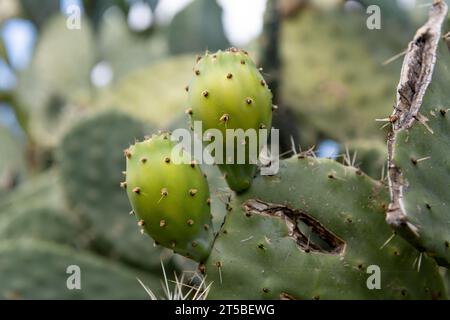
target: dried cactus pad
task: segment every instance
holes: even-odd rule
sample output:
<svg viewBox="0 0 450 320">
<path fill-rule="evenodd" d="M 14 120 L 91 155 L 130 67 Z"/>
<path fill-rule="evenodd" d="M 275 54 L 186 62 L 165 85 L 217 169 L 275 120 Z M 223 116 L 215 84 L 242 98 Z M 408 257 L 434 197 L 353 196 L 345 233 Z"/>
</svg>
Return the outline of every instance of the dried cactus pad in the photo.
<svg viewBox="0 0 450 320">
<path fill-rule="evenodd" d="M 441 37 L 441 26 L 447 14 L 447 7 L 444 2 L 436 1 L 431 9 L 430 18 L 426 25 L 419 30 L 410 44 L 404 62 L 398 90 L 397 102 L 391 119 L 393 119 L 392 131 L 389 137 L 389 170 L 391 201 L 387 216 L 387 222 L 394 227 L 396 231 L 420 250 L 435 258 L 439 264 L 450 267 L 450 113 L 450 52 L 445 42 L 449 43 L 449 35 Z"/>
</svg>

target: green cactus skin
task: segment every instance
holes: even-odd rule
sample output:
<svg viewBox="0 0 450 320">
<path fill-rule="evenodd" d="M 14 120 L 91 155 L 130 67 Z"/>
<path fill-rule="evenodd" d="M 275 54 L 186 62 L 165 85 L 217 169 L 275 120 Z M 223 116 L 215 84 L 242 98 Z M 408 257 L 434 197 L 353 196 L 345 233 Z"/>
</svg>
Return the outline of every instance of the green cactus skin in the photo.
<svg viewBox="0 0 450 320">
<path fill-rule="evenodd" d="M 387 221 L 400 234 L 422 251 L 433 257 L 443 266 L 450 267 L 450 156 L 449 150 L 450 122 L 449 108 L 450 58 L 449 49 L 441 35 L 441 26 L 446 16 L 447 8 L 444 2 L 438 1 L 433 6 L 430 12 L 430 19 L 425 28 L 420 29 L 409 46 L 409 51 L 405 58 L 398 90 L 397 105 L 391 117 L 394 121 L 388 142 L 389 150 L 389 177 L 391 193 L 391 201 L 387 215 Z M 419 39 L 426 39 L 425 50 L 419 57 L 414 54 L 418 49 Z M 415 86 L 415 94 L 408 91 L 409 86 Z M 415 74 L 419 62 L 422 69 Z M 433 57 L 437 57 L 435 65 Z"/>
<path fill-rule="evenodd" d="M 137 216 L 139 225 L 158 243 L 165 247 L 170 248 L 175 252 L 198 261 L 204 261 L 208 255 L 211 248 L 213 236 L 210 208 L 209 188 L 205 177 L 196 162 L 190 162 L 190 155 L 185 152 L 171 155 L 176 142 L 170 140 L 169 134 L 153 135 L 142 142 L 138 142 L 124 151 L 127 159 L 126 178 L 126 189 L 133 211 Z"/>
<path fill-rule="evenodd" d="M 57 152 L 62 180 L 61 184 L 69 208 L 83 218 L 88 223 L 95 242 L 104 243 L 106 254 L 140 268 L 160 272 L 160 260 L 163 256 L 161 250 L 148 245 L 136 228 L 135 224 L 129 216 L 129 203 L 126 195 L 120 187 L 120 183 L 125 179 L 123 172 L 126 162 L 123 156 L 116 150 L 122 150 L 137 138 L 144 136 L 147 130 L 141 122 L 121 112 L 109 110 L 95 115 L 75 125 L 65 136 Z"/>
<path fill-rule="evenodd" d="M 202 57 L 198 59 L 194 70 L 195 74 L 188 87 L 189 107 L 187 111 L 193 121 L 202 121 L 203 132 L 209 129 L 220 129 L 224 138 L 224 158 L 222 162 L 226 162 L 226 129 L 253 129 L 257 131 L 261 128 L 271 129 L 272 117 L 272 94 L 262 76 L 246 52 L 232 48 L 225 52 L 207 53 Z M 233 164 L 222 163 L 218 166 L 224 174 L 231 189 L 240 192 L 250 187 L 257 166 L 250 163 L 248 155 L 248 147 L 246 147 L 246 164 L 240 164 L 234 159 Z M 234 143 L 243 143 L 239 141 Z"/>
<path fill-rule="evenodd" d="M 10 241 L 0 241 L 0 299 L 116 299 L 148 299 L 148 296 L 136 279 L 136 276 L 153 289 L 158 296 L 162 294 L 159 278 L 106 259 L 102 258 L 90 253 L 74 249 L 66 246 L 33 239 L 23 239 Z M 80 266 L 81 284 L 81 290 L 69 290 L 66 285 L 67 281 L 71 274 L 67 272 L 67 268 L 72 265 Z"/>
<path fill-rule="evenodd" d="M 255 179 L 251 188 L 229 204 L 232 208 L 216 240 L 211 254 L 204 266 L 208 279 L 214 283 L 208 298 L 215 299 L 417 299 L 445 298 L 446 294 L 437 266 L 433 260 L 423 255 L 400 237 L 392 237 L 392 231 L 384 220 L 384 209 L 388 202 L 388 194 L 384 185 L 375 181 L 355 168 L 344 166 L 332 160 L 296 157 L 280 162 L 280 172 L 274 176 L 260 176 Z M 381 289 L 369 290 L 367 286 L 367 268 L 371 265 L 379 265 L 381 273 Z M 308 220 L 333 241 L 318 241 L 308 234 L 308 226 L 303 221 Z M 283 215 L 279 218 L 268 215 L 264 208 L 272 207 L 272 213 L 290 212 L 291 222 L 295 221 L 297 228 L 288 227 Z M 295 241 L 292 235 L 300 232 L 306 236 L 302 239 L 297 235 Z M 318 231 L 311 233 L 317 237 Z M 263 212 L 267 214 L 259 214 L 254 211 Z"/>
<path fill-rule="evenodd" d="M 209 187 L 211 200 L 211 211 L 213 227 L 214 230 L 218 230 L 222 224 L 228 211 L 227 204 L 234 194 L 234 192 L 230 189 L 224 176 L 216 165 L 211 165 L 204 163 L 199 166 L 207 179 Z M 168 128 L 169 131 L 181 128 L 188 129 L 190 120 L 189 120 L 184 113 L 180 118 L 176 119 Z M 191 132 L 191 142 L 193 139 L 193 135 Z"/>
</svg>

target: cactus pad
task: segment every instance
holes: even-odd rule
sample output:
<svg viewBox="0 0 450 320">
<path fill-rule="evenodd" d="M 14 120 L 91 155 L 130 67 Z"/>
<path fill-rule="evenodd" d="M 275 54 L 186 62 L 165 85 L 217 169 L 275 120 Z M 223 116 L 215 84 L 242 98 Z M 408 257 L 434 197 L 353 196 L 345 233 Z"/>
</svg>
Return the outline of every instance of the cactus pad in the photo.
<svg viewBox="0 0 450 320">
<path fill-rule="evenodd" d="M 392 237 L 392 232 L 384 220 L 384 209 L 389 201 L 385 186 L 363 174 L 357 169 L 344 166 L 332 160 L 301 157 L 282 161 L 279 174 L 271 177 L 260 176 L 255 179 L 251 188 L 231 203 L 232 208 L 214 244 L 214 249 L 205 265 L 207 276 L 213 283 L 209 297 L 215 299 L 408 299 L 445 298 L 446 294 L 437 266 L 433 260 L 424 256 L 400 237 Z M 380 289 L 369 289 L 370 266 L 379 267 L 381 278 Z"/>
<path fill-rule="evenodd" d="M 450 145 L 449 141 L 450 131 L 449 96 L 450 72 L 450 52 L 445 42 L 450 43 L 448 36 L 441 38 L 441 27 L 447 13 L 447 7 L 443 1 L 436 1 L 430 10 L 430 17 L 425 26 L 419 29 L 409 47 L 404 62 L 399 85 L 395 110 L 391 117 L 393 123 L 388 142 L 389 150 L 389 172 L 391 195 L 391 201 L 386 220 L 400 234 L 422 251 L 433 257 L 443 266 L 450 266 Z"/>
</svg>

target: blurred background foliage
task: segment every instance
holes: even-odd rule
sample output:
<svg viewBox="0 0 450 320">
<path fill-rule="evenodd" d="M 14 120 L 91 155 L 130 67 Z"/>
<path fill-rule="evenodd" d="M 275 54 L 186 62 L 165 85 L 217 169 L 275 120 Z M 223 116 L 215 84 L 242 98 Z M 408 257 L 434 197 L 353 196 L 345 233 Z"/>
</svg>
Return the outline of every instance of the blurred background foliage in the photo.
<svg viewBox="0 0 450 320">
<path fill-rule="evenodd" d="M 160 129 L 187 127 L 185 86 L 190 79 L 196 55 L 237 45 L 248 50 L 260 66 L 274 94 L 274 102 L 280 106 L 273 123 L 281 132 L 280 146 L 284 156 L 313 147 L 319 157 L 344 158 L 378 179 L 386 162 L 384 123 L 374 120 L 391 114 L 402 59 L 389 59 L 403 52 L 416 29 L 424 20 L 429 1 L 399 0 L 219 0 L 0 0 L 0 298 L 146 298 L 145 292 L 136 280 L 136 276 L 160 294 L 161 260 L 169 271 L 194 270 L 195 264 L 153 246 L 151 240 L 140 234 L 134 218 L 128 216 L 128 204 L 125 194 L 118 188 L 125 165 L 121 152 L 128 144 Z M 206 168 L 215 204 L 215 223 L 219 226 L 226 211 L 223 203 L 229 191 L 216 168 Z M 65 288 L 66 267 L 77 263 L 89 276 L 82 291 Z M 368 30 L 366 7 L 374 4 L 381 8 L 381 29 Z M 67 26 L 67 20 L 74 5 L 81 10 L 81 29 L 70 30 Z"/>
</svg>

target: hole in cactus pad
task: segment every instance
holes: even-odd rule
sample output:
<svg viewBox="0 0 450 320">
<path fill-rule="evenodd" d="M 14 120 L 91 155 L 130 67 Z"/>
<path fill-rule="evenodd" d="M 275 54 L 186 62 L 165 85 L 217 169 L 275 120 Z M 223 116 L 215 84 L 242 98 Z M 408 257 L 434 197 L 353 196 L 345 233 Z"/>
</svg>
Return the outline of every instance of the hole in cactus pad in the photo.
<svg viewBox="0 0 450 320">
<path fill-rule="evenodd" d="M 304 252 L 316 252 L 332 254 L 341 254 L 345 248 L 345 242 L 329 230 L 317 220 L 303 211 L 285 206 L 285 205 L 269 203 L 255 199 L 249 199 L 242 204 L 246 216 L 257 215 L 269 216 L 273 218 L 283 219 L 286 223 L 290 237 L 294 240 L 300 250 Z"/>
</svg>

